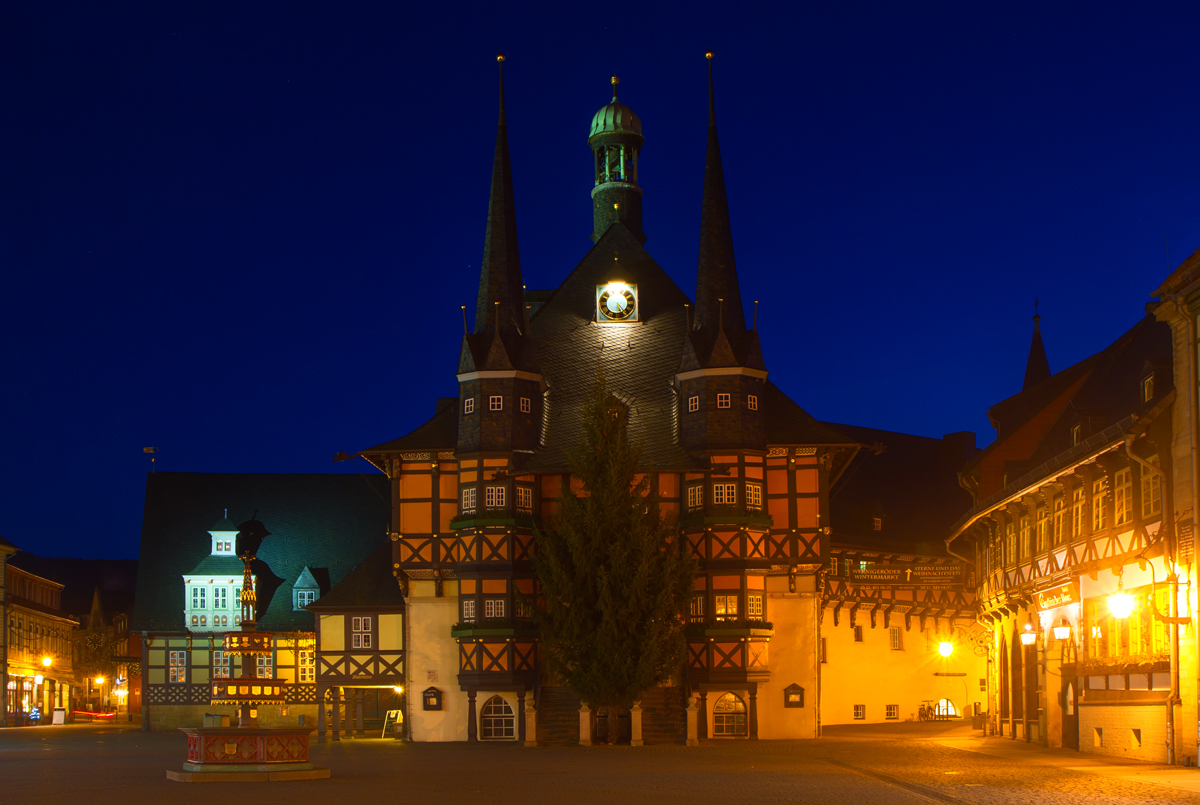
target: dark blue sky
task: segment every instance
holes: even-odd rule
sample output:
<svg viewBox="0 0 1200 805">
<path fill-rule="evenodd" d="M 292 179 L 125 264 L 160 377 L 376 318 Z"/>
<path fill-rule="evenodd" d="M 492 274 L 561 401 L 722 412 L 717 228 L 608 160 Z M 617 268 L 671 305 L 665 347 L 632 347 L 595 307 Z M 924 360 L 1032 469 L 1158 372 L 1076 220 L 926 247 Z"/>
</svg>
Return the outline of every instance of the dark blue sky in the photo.
<svg viewBox="0 0 1200 805">
<path fill-rule="evenodd" d="M 765 356 L 774 381 L 818 418 L 930 435 L 968 429 L 991 441 L 985 408 L 1020 389 L 1036 295 L 1053 371 L 1100 349 L 1133 324 L 1170 266 L 1200 246 L 1200 107 L 1194 56 L 1200 4 L 1009 3 L 747 4 L 465 4 L 4 3 L 0 22 L 0 535 L 43 555 L 136 556 L 147 461 L 141 448 L 156 445 L 162 471 L 354 471 L 329 459 L 406 433 L 433 413 L 434 397 L 454 394 L 462 305 L 474 301 L 495 132 L 495 54 L 503 51 L 523 270 L 529 288 L 557 286 L 591 245 L 589 119 L 609 98 L 609 75 L 621 76 L 621 98 L 641 116 L 647 138 L 641 164 L 648 249 L 689 295 L 694 292 L 706 119 L 704 50 L 715 50 L 718 115 L 743 298 L 758 299 Z"/>
</svg>

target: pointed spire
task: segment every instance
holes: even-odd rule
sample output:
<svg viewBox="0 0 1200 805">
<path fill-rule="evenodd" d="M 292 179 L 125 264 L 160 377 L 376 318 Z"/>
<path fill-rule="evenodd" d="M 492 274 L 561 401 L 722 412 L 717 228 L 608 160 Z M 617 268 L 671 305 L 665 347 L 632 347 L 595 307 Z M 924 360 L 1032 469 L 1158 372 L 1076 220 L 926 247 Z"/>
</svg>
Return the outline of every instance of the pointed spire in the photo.
<svg viewBox="0 0 1200 805">
<path fill-rule="evenodd" d="M 709 64 L 709 99 L 710 115 L 705 169 L 696 299 L 695 328 L 708 328 L 714 332 L 723 325 L 735 337 L 745 330 L 744 314 L 737 277 L 727 199 L 715 119 L 715 106 L 712 79 L 712 52 L 705 54 Z M 729 309 L 723 313 L 720 299 L 724 299 Z"/>
<path fill-rule="evenodd" d="M 506 127 L 502 67 L 505 56 L 501 55 L 496 58 L 500 66 L 499 87 L 499 114 L 485 242 L 476 309 L 475 332 L 524 329 L 523 285 L 520 270 L 514 196 Z"/>
<path fill-rule="evenodd" d="M 1040 328 L 1040 316 L 1037 312 L 1038 303 L 1035 298 L 1035 314 L 1033 318 L 1034 330 L 1025 373 L 1022 391 L 1026 390 L 1052 376 L 1045 350 Z"/>
</svg>

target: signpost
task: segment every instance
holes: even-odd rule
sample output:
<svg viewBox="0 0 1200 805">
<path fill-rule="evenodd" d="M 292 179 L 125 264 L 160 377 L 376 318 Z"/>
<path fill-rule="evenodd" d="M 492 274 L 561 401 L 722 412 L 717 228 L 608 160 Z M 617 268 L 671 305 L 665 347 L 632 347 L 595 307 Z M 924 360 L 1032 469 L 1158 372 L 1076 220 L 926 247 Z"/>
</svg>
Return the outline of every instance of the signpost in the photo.
<svg viewBox="0 0 1200 805">
<path fill-rule="evenodd" d="M 893 563 L 882 565 L 875 565 L 865 568 L 851 568 L 846 577 L 848 581 L 866 589 L 953 589 L 962 586 L 964 579 L 963 568 L 958 565 L 950 565 L 907 563 Z"/>
</svg>

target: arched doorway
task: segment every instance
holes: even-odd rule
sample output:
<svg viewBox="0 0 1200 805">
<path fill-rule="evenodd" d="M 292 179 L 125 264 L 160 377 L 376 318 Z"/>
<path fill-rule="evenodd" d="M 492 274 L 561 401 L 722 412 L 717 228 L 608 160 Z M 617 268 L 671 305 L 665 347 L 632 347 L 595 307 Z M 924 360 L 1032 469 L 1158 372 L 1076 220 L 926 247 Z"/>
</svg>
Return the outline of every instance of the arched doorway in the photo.
<svg viewBox="0 0 1200 805">
<path fill-rule="evenodd" d="M 515 714 L 508 702 L 498 695 L 490 698 L 483 705 L 480 716 L 480 740 L 514 740 L 516 736 Z"/>
<path fill-rule="evenodd" d="M 998 667 L 999 673 L 999 681 L 997 693 L 1001 724 L 1001 731 L 1003 728 L 1003 723 L 1010 718 L 1009 695 L 1009 659 L 1006 639 L 1002 634 L 1001 641 Z"/>
<path fill-rule="evenodd" d="M 946 698 L 942 698 L 936 703 L 935 713 L 938 718 L 957 718 L 959 714 L 952 701 Z"/>
<path fill-rule="evenodd" d="M 741 698 L 732 693 L 725 693 L 715 703 L 713 711 L 713 737 L 745 737 L 747 733 L 747 712 L 745 703 Z"/>
<path fill-rule="evenodd" d="M 1025 718 L 1025 711 L 1023 647 L 1016 634 L 1014 624 L 1014 639 L 1010 665 L 1010 706 L 1012 723 L 1010 737 L 1017 738 L 1017 724 L 1023 722 Z"/>
</svg>

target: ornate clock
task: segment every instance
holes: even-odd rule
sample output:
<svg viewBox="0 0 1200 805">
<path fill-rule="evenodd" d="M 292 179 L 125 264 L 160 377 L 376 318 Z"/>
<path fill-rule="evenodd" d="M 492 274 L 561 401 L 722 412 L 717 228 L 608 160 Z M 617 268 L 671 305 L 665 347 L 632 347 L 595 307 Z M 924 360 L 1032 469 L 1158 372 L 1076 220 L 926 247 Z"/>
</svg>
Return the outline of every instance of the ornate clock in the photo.
<svg viewBox="0 0 1200 805">
<path fill-rule="evenodd" d="M 618 323 L 635 322 L 639 320 L 637 286 L 618 281 L 597 286 L 596 320 L 600 323 Z"/>
</svg>

